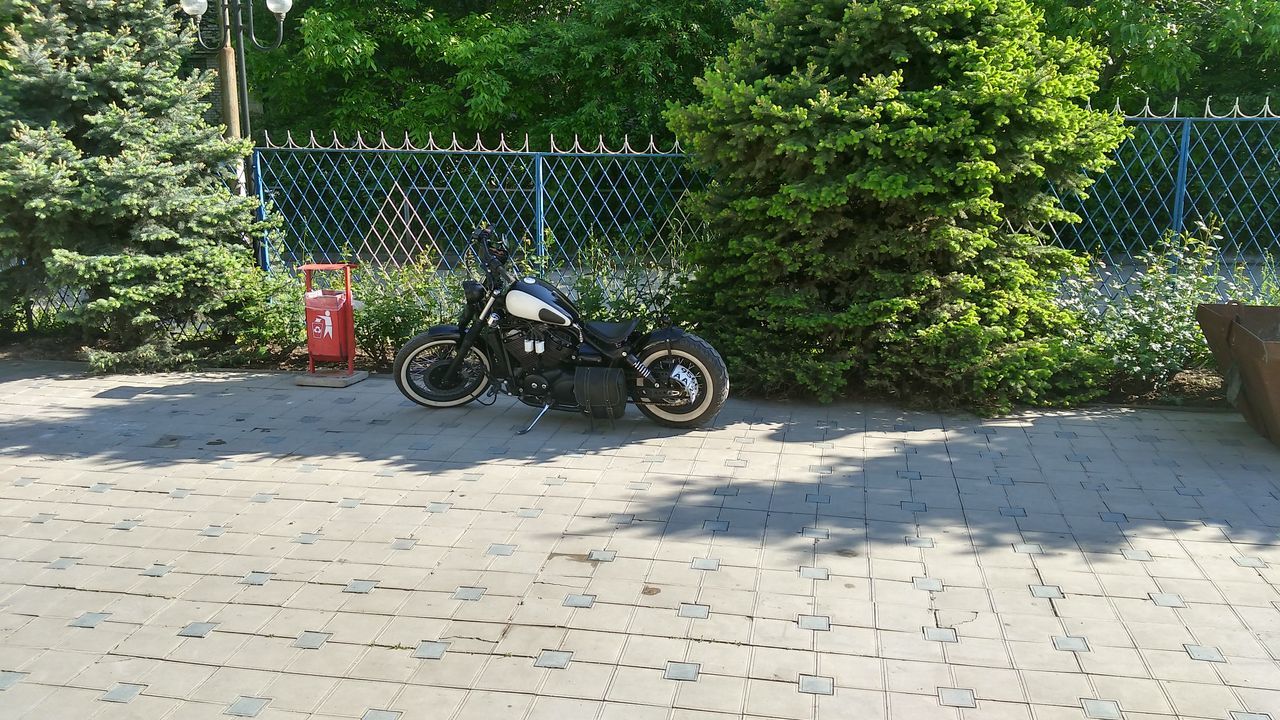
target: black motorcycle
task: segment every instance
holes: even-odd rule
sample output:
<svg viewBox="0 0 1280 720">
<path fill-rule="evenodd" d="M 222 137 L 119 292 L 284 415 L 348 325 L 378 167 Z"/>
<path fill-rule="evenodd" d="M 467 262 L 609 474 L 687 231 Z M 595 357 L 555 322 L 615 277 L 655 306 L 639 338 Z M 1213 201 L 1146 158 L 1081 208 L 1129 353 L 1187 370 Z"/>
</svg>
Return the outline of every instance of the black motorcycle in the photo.
<svg viewBox="0 0 1280 720">
<path fill-rule="evenodd" d="M 517 277 L 509 270 L 512 252 L 499 244 L 491 230 L 480 229 L 472 237 L 472 245 L 486 276 L 483 282 L 463 281 L 465 306 L 457 325 L 437 325 L 411 339 L 398 353 L 393 370 L 398 389 L 413 402 L 432 408 L 454 407 L 502 392 L 542 410 L 521 434 L 529 432 L 549 409 L 583 412 L 594 418 L 620 418 L 627 402 L 635 403 L 640 412 L 659 424 L 680 428 L 703 426 L 712 420 L 729 396 L 729 379 L 723 359 L 709 343 L 697 336 L 669 326 L 647 332 L 640 331 L 640 318 L 619 322 L 585 321 L 565 293 L 535 277 Z"/>
</svg>

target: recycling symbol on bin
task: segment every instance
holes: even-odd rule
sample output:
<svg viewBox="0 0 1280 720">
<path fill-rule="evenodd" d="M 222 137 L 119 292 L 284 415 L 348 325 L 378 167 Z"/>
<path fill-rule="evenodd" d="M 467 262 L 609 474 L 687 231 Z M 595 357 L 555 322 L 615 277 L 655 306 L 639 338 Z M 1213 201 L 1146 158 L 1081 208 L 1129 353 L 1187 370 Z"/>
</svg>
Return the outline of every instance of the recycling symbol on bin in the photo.
<svg viewBox="0 0 1280 720">
<path fill-rule="evenodd" d="M 328 338 L 333 336 L 333 321 L 330 311 L 325 311 L 324 315 L 315 317 L 311 331 L 313 335 L 323 338 Z"/>
</svg>

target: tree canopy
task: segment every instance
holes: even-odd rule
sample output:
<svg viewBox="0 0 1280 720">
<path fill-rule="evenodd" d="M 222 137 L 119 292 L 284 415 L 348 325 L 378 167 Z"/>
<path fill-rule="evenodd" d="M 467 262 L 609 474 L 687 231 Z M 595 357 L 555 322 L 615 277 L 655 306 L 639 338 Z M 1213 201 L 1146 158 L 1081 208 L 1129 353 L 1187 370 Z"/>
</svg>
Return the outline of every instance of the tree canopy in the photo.
<svg viewBox="0 0 1280 720">
<path fill-rule="evenodd" d="M 430 133 L 495 136 L 500 132 L 544 138 L 548 133 L 594 135 L 667 134 L 661 115 L 668 102 L 692 98 L 694 77 L 731 41 L 733 18 L 754 3 L 750 0 L 708 0 L 696 3 L 636 0 L 602 0 L 545 6 L 520 2 L 434 3 L 406 0 L 369 3 L 358 0 L 311 0 L 298 2 L 297 22 L 281 50 L 251 59 L 252 91 L 264 102 L 264 127 L 272 130 L 409 133 L 422 140 Z"/>
</svg>

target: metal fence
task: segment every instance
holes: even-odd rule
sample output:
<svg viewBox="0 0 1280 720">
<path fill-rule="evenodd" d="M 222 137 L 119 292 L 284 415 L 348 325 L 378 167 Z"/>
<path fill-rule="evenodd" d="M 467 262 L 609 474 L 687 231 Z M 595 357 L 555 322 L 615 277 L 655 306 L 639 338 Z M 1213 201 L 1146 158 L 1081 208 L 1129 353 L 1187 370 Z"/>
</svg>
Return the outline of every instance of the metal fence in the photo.
<svg viewBox="0 0 1280 720">
<path fill-rule="evenodd" d="M 350 259 L 377 266 L 417 265 L 451 271 L 462 263 L 468 235 L 481 223 L 522 240 L 528 255 L 551 267 L 578 268 L 585 252 L 606 252 L 623 264 L 671 265 L 684 242 L 704 229 L 689 216 L 687 196 L 702 181 L 686 167 L 678 146 L 665 151 L 654 147 L 584 147 L 575 139 L 573 146 L 540 153 L 521 148 L 447 145 L 391 147 L 386 141 L 320 144 L 313 137 L 303 144 L 289 141 L 257 149 L 253 159 L 263 201 L 284 223 L 273 254 L 291 265 L 302 261 Z M 1063 204 L 1082 218 L 1080 223 L 1051 226 L 1046 233 L 1057 242 L 1117 268 L 1170 233 L 1188 229 L 1202 222 L 1220 229 L 1223 263 L 1255 267 L 1280 247 L 1280 116 L 1241 117 L 1238 112 L 1229 117 L 1179 118 L 1147 115 L 1128 118 L 1133 136 L 1118 149 L 1113 166 L 1097 180 L 1086 197 L 1064 196 Z"/>
<path fill-rule="evenodd" d="M 1085 252 L 1112 266 L 1123 266 L 1132 257 L 1162 240 L 1168 233 L 1192 230 L 1202 223 L 1216 230 L 1222 238 L 1218 241 L 1222 264 L 1229 267 L 1244 266 L 1253 274 L 1266 259 L 1280 251 L 1280 118 L 1265 112 L 1259 117 L 1212 117 L 1196 118 L 1142 117 L 1128 118 L 1133 136 L 1116 151 L 1114 165 L 1090 187 L 1087 198 L 1062 197 L 1063 206 L 1081 216 L 1081 223 L 1053 226 L 1048 231 L 1062 246 Z"/>
<path fill-rule="evenodd" d="M 687 213 L 686 195 L 699 181 L 687 168 L 678 146 L 666 152 L 653 146 L 610 150 L 602 144 L 586 149 L 576 140 L 572 147 L 541 152 L 502 145 L 496 148 L 427 145 L 391 147 L 381 137 L 377 143 L 319 145 L 313 138 L 300 147 L 290 139 L 286 144 L 256 149 L 253 160 L 264 205 L 282 218 L 284 233 L 266 256 L 279 258 L 290 265 L 306 261 L 354 260 L 364 265 L 456 269 L 464 262 L 468 237 L 481 224 L 520 241 L 527 257 L 545 267 L 578 269 L 587 253 L 606 254 L 623 265 L 673 266 L 684 243 L 702 229 Z"/>
</svg>

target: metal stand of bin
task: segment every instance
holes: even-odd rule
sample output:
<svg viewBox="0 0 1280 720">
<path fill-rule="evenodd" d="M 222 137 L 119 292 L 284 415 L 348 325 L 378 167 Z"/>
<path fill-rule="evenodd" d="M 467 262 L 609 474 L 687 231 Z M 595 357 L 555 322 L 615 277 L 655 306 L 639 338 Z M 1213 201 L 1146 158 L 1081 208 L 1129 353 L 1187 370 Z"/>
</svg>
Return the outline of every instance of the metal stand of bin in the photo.
<svg viewBox="0 0 1280 720">
<path fill-rule="evenodd" d="M 356 265 L 349 263 L 305 264 L 299 267 L 304 272 L 305 284 L 304 301 L 308 342 L 308 372 L 296 378 L 296 384 L 327 387 L 347 387 L 368 377 L 367 371 L 356 371 L 354 365 L 356 348 L 351 287 L 351 271 Z M 317 271 L 342 271 L 344 278 L 344 290 L 312 289 L 312 274 Z M 346 365 L 345 370 L 316 370 L 317 363 L 342 363 Z"/>
</svg>

